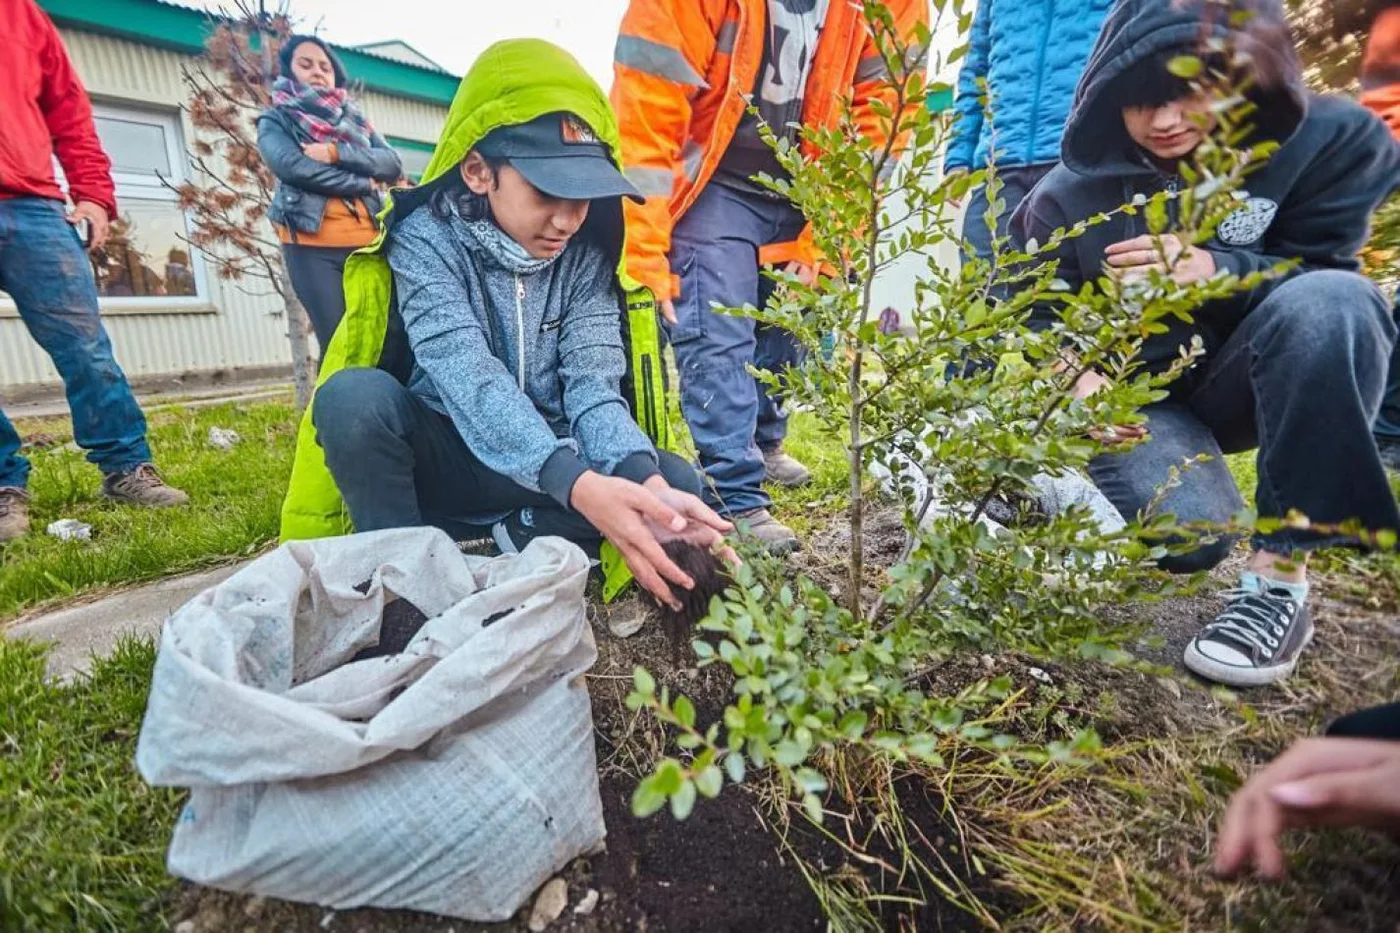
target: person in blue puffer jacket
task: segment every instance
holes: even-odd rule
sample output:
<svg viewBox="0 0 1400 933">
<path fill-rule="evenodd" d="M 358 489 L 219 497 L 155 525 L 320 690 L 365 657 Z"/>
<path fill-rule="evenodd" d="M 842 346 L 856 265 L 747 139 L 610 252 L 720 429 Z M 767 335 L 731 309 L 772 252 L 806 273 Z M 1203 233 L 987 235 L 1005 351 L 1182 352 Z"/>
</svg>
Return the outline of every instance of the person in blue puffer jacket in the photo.
<svg viewBox="0 0 1400 933">
<path fill-rule="evenodd" d="M 1078 82 L 1113 0 L 979 0 L 957 89 L 956 119 L 945 157 L 946 174 L 983 169 L 994 160 L 1006 207 L 997 220 L 997 236 L 1004 236 L 1011 215 L 1028 192 L 1059 160 L 1061 138 Z M 988 202 L 984 186 L 974 192 L 965 215 L 963 235 L 974 255 L 989 257 L 992 236 L 985 219 Z"/>
</svg>

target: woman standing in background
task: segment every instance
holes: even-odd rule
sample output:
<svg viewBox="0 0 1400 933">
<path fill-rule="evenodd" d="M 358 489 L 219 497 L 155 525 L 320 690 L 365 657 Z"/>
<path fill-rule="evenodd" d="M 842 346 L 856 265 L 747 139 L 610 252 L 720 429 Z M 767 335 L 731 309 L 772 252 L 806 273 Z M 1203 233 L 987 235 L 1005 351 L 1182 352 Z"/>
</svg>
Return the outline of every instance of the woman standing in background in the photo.
<svg viewBox="0 0 1400 933">
<path fill-rule="evenodd" d="M 268 215 L 282 242 L 284 260 L 293 289 L 307 311 L 323 353 L 345 311 L 342 277 L 347 256 L 373 241 L 378 232 L 375 216 L 382 206 L 381 187 L 401 177 L 401 159 L 375 131 L 348 96 L 345 70 L 327 44 L 313 36 L 290 37 L 279 54 L 280 74 L 273 85 L 272 106 L 258 118 L 258 144 L 262 157 L 279 181 Z"/>
</svg>

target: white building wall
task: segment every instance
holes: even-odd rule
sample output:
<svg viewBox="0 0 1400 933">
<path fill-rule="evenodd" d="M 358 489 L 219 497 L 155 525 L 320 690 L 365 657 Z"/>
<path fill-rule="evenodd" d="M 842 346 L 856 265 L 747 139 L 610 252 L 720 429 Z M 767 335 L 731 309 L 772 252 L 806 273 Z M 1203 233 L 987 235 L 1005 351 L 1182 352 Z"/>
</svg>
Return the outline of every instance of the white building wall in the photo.
<svg viewBox="0 0 1400 933">
<path fill-rule="evenodd" d="M 221 282 L 206 265 L 209 302 L 195 308 L 104 308 L 102 314 L 120 363 L 131 378 L 205 374 L 236 375 L 238 371 L 290 366 L 284 324 L 278 297 L 248 293 L 269 291 L 264 281 Z M 102 35 L 65 29 L 61 31 L 71 58 L 95 103 L 146 108 L 179 115 L 184 145 L 192 138 L 193 129 L 179 107 L 188 95 L 181 78 L 181 66 L 194 61 L 190 56 Z M 0 389 L 13 393 L 60 382 L 46 355 L 29 337 L 12 306 L 0 305 Z M 446 108 L 367 91 L 359 101 L 382 135 L 435 142 L 446 115 Z"/>
</svg>

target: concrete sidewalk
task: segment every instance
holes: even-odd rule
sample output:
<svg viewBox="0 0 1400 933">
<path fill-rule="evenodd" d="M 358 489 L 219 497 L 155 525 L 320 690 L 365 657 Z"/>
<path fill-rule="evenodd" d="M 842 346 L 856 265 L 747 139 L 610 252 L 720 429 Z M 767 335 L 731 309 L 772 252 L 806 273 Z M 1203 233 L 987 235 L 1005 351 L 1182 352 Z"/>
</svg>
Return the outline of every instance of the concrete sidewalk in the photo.
<svg viewBox="0 0 1400 933">
<path fill-rule="evenodd" d="M 227 579 L 245 565 L 237 564 L 199 573 L 167 579 L 52 612 L 24 618 L 0 632 L 6 637 L 22 638 L 55 643 L 47 658 L 50 676 L 67 681 L 88 670 L 92 657 L 110 654 L 123 636 L 132 635 L 156 638 L 169 615 L 202 591 Z"/>
<path fill-rule="evenodd" d="M 137 393 L 138 402 L 147 414 L 174 407 L 193 409 L 234 402 L 257 401 L 277 398 L 289 394 L 292 390 L 291 383 L 283 381 L 273 381 L 204 388 L 180 392 Z M 3 411 L 13 420 L 67 416 L 69 411 L 66 401 L 60 397 L 3 405 Z"/>
</svg>

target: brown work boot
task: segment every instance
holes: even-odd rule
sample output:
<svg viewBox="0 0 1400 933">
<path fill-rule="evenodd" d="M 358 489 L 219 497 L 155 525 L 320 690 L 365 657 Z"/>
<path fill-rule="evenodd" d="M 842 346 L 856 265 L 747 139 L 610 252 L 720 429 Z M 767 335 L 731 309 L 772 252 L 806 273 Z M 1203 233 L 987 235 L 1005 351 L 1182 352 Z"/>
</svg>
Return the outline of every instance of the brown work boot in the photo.
<svg viewBox="0 0 1400 933">
<path fill-rule="evenodd" d="M 767 482 L 790 488 L 798 488 L 811 482 L 811 474 L 808 468 L 790 455 L 780 445 L 762 452 L 765 468 L 765 478 Z"/>
<path fill-rule="evenodd" d="M 28 509 L 29 495 L 25 490 L 19 487 L 0 487 L 0 543 L 22 537 L 29 531 L 30 525 Z"/>
<path fill-rule="evenodd" d="M 765 507 L 734 514 L 733 518 L 741 537 L 750 538 L 759 542 L 773 555 L 780 556 L 796 550 L 801 546 L 794 532 L 776 520 Z"/>
<path fill-rule="evenodd" d="M 172 507 L 186 504 L 190 501 L 186 493 L 167 484 L 152 464 L 146 463 L 126 472 L 106 474 L 101 491 L 106 498 L 134 505 L 156 508 Z"/>
</svg>

